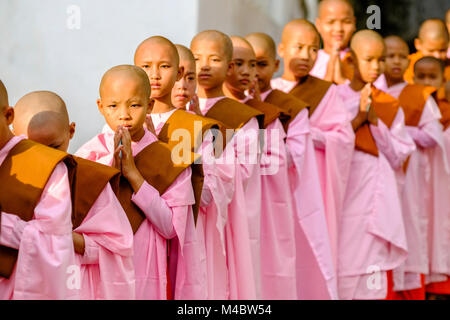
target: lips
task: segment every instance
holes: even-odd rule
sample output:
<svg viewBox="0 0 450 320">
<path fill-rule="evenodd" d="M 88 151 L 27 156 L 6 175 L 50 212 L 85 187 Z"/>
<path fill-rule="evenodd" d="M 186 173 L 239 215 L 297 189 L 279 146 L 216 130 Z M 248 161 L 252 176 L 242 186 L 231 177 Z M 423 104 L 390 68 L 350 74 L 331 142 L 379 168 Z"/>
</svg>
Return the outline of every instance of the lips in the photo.
<svg viewBox="0 0 450 320">
<path fill-rule="evenodd" d="M 250 80 L 246 79 L 242 79 L 238 81 L 240 82 L 238 83 L 241 83 L 243 85 L 248 85 L 250 82 Z"/>
<path fill-rule="evenodd" d="M 159 83 L 151 83 L 151 88 L 153 89 L 157 89 L 161 88 L 161 84 Z"/>
<path fill-rule="evenodd" d="M 200 73 L 198 76 L 199 79 L 203 79 L 202 80 L 211 78 L 211 75 L 209 74 Z"/>
</svg>

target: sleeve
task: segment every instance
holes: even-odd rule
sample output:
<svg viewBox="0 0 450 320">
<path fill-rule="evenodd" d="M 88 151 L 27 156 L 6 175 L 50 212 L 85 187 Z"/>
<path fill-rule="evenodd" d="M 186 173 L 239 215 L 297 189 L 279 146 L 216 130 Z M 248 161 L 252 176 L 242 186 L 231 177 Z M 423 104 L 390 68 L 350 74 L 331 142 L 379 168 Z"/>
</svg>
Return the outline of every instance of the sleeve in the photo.
<svg viewBox="0 0 450 320">
<path fill-rule="evenodd" d="M 16 275 L 14 299 L 79 299 L 79 291 L 76 286 L 68 285 L 71 283 L 70 272 L 73 268 L 78 266 L 75 257 L 72 234 L 71 214 L 72 210 L 71 201 L 71 193 L 68 176 L 68 170 L 64 164 L 60 163 L 56 167 L 43 192 L 41 198 L 34 211 L 34 219 L 28 222 L 24 228 L 20 242 L 18 260 L 16 266 Z"/>
<path fill-rule="evenodd" d="M 165 238 L 170 239 L 176 235 L 172 221 L 172 211 L 156 189 L 145 181 L 144 182 L 138 192 L 133 194 L 132 200 L 143 212 L 158 232 Z"/>
<path fill-rule="evenodd" d="M 436 146 L 438 144 L 442 144 L 442 127 L 439 121 L 441 114 L 439 109 L 434 99 L 430 96 L 427 100 L 424 107 L 419 123 L 418 127 L 413 127 L 407 126 L 408 132 L 415 142 L 418 145 L 424 148 L 428 148 Z"/>
<path fill-rule="evenodd" d="M 27 222 L 21 219 L 17 216 L 12 214 L 4 213 L 6 212 L 1 212 L 1 219 L 0 242 L 1 245 L 15 249 L 19 249 L 20 244 L 20 240 L 23 232 L 27 224 Z"/>
<path fill-rule="evenodd" d="M 289 125 L 287 134 L 286 143 L 286 148 L 288 163 L 289 168 L 295 164 L 297 168 L 301 168 L 303 165 L 304 158 L 306 147 L 306 141 L 307 137 L 310 133 L 309 119 L 307 110 L 302 110 Z"/>
<path fill-rule="evenodd" d="M 404 115 L 403 111 L 400 107 L 390 128 L 388 128 L 384 122 L 380 118 L 377 127 L 371 124 L 370 127 L 372 134 L 376 142 L 378 148 L 385 156 L 393 169 L 398 169 L 412 152 L 416 149 L 415 144 L 406 129 L 404 122 Z"/>
</svg>

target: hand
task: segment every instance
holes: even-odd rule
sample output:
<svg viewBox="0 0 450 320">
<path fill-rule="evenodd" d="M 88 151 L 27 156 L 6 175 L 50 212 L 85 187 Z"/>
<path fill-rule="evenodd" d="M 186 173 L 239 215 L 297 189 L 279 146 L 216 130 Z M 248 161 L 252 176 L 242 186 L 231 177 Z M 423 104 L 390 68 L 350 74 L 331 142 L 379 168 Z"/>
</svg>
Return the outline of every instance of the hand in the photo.
<svg viewBox="0 0 450 320">
<path fill-rule="evenodd" d="M 112 167 L 114 167 L 120 171 L 121 171 L 121 162 L 123 145 L 122 144 L 122 128 L 120 125 L 116 130 L 115 134 L 114 135 L 114 151 Z"/>
<path fill-rule="evenodd" d="M 73 239 L 74 249 L 76 253 L 81 254 L 79 255 L 84 255 L 85 247 L 85 243 L 83 235 L 75 232 L 72 233 Z"/>
<path fill-rule="evenodd" d="M 126 128 L 119 126 L 116 133 L 118 137 L 121 137 L 122 145 L 117 147 L 115 151 L 114 157 L 119 165 L 115 166 L 121 171 L 123 176 L 127 179 L 134 191 L 137 192 L 140 188 L 144 181 L 144 179 L 138 170 L 135 164 L 131 146 L 131 138 L 130 134 Z M 119 159 L 118 155 L 121 150 L 122 157 Z"/>
<path fill-rule="evenodd" d="M 254 99 L 258 101 L 261 101 L 260 90 L 258 80 L 255 76 L 255 79 L 253 80 L 249 89 L 249 96 L 250 94 L 253 98 Z"/>
<path fill-rule="evenodd" d="M 368 113 L 368 121 L 372 124 L 376 126 L 378 125 L 378 117 L 373 106 L 371 106 Z"/>
<path fill-rule="evenodd" d="M 335 78 L 336 70 L 335 72 L 336 67 L 336 63 L 338 63 L 339 57 L 339 44 L 334 43 L 336 44 L 333 46 L 327 66 L 326 73 L 324 79 L 324 80 L 332 82 L 335 82 Z"/>
<path fill-rule="evenodd" d="M 371 83 L 367 83 L 363 88 L 361 91 L 360 102 L 360 111 L 364 111 L 368 112 L 369 110 L 369 106 L 371 102 L 371 93 L 372 89 L 371 87 Z"/>
<path fill-rule="evenodd" d="M 189 111 L 191 111 L 198 115 L 203 116 L 203 115 L 200 109 L 199 103 L 199 99 L 197 95 L 195 93 L 191 100 L 189 104 Z"/>
</svg>

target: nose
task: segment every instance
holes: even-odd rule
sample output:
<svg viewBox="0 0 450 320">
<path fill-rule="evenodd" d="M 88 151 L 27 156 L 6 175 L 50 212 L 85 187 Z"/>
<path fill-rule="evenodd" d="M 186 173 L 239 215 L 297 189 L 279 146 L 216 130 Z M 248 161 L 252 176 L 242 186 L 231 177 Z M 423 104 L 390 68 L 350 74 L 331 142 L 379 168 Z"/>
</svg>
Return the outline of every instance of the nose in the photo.
<svg viewBox="0 0 450 320">
<path fill-rule="evenodd" d="M 160 79 L 160 75 L 159 68 L 155 63 L 150 69 L 150 79 L 153 80 L 158 80 Z"/>
<path fill-rule="evenodd" d="M 197 63 L 198 68 L 202 71 L 209 71 L 210 69 L 209 61 L 206 57 L 198 60 Z"/>
<path fill-rule="evenodd" d="M 343 30 L 343 25 L 341 21 L 337 20 L 333 25 L 333 27 L 334 31 L 335 31 L 339 32 Z"/>
<path fill-rule="evenodd" d="M 308 60 L 310 59 L 310 55 L 309 48 L 306 46 L 304 46 L 301 50 L 299 55 L 299 59 L 300 58 L 304 60 Z"/>
<path fill-rule="evenodd" d="M 129 108 L 126 106 L 124 105 L 120 107 L 119 112 L 119 120 L 129 120 L 130 118 Z"/>
</svg>

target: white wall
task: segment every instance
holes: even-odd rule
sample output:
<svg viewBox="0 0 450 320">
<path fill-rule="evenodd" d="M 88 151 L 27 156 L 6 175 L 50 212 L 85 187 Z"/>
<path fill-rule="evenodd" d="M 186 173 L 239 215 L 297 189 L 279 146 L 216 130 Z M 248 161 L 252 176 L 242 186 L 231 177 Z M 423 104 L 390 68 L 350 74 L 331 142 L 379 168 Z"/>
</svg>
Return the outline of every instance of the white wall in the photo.
<svg viewBox="0 0 450 320">
<path fill-rule="evenodd" d="M 0 78 L 5 84 L 9 92 L 10 104 L 14 105 L 20 97 L 34 90 L 50 90 L 59 94 L 66 102 L 71 120 L 77 123 L 77 131 L 68 151 L 74 152 L 85 142 L 100 131 L 104 122 L 96 107 L 100 79 L 104 72 L 112 66 L 120 64 L 132 64 L 134 51 L 138 44 L 147 37 L 154 35 L 162 35 L 177 43 L 189 45 L 191 39 L 198 31 L 211 28 L 220 30 L 231 35 L 244 35 L 250 32 L 259 31 L 271 34 L 278 43 L 283 25 L 293 17 L 301 17 L 297 0 L 119 0 L 0 0 Z M 73 12 L 66 12 L 74 4 L 80 9 L 80 29 L 69 29 L 68 24 L 72 26 L 75 21 Z"/>
<path fill-rule="evenodd" d="M 177 43 L 189 44 L 196 31 L 197 11 L 197 1 L 175 0 L 164 1 L 136 0 L 125 1 L 121 0 L 0 0 L 0 77 L 9 91 L 10 104 L 14 105 L 20 97 L 33 90 L 50 90 L 56 92 L 66 101 L 71 119 L 77 123 L 77 131 L 68 151 L 74 152 L 85 142 L 99 132 L 104 122 L 96 107 L 96 100 L 98 96 L 98 86 L 102 75 L 110 67 L 120 64 L 133 64 L 133 53 L 138 44 L 147 37 L 153 35 L 163 35 Z M 67 19 L 73 17 L 65 11 L 71 5 L 77 5 L 80 9 L 81 25 L 79 30 L 75 29 L 71 30 L 67 27 Z"/>
</svg>

